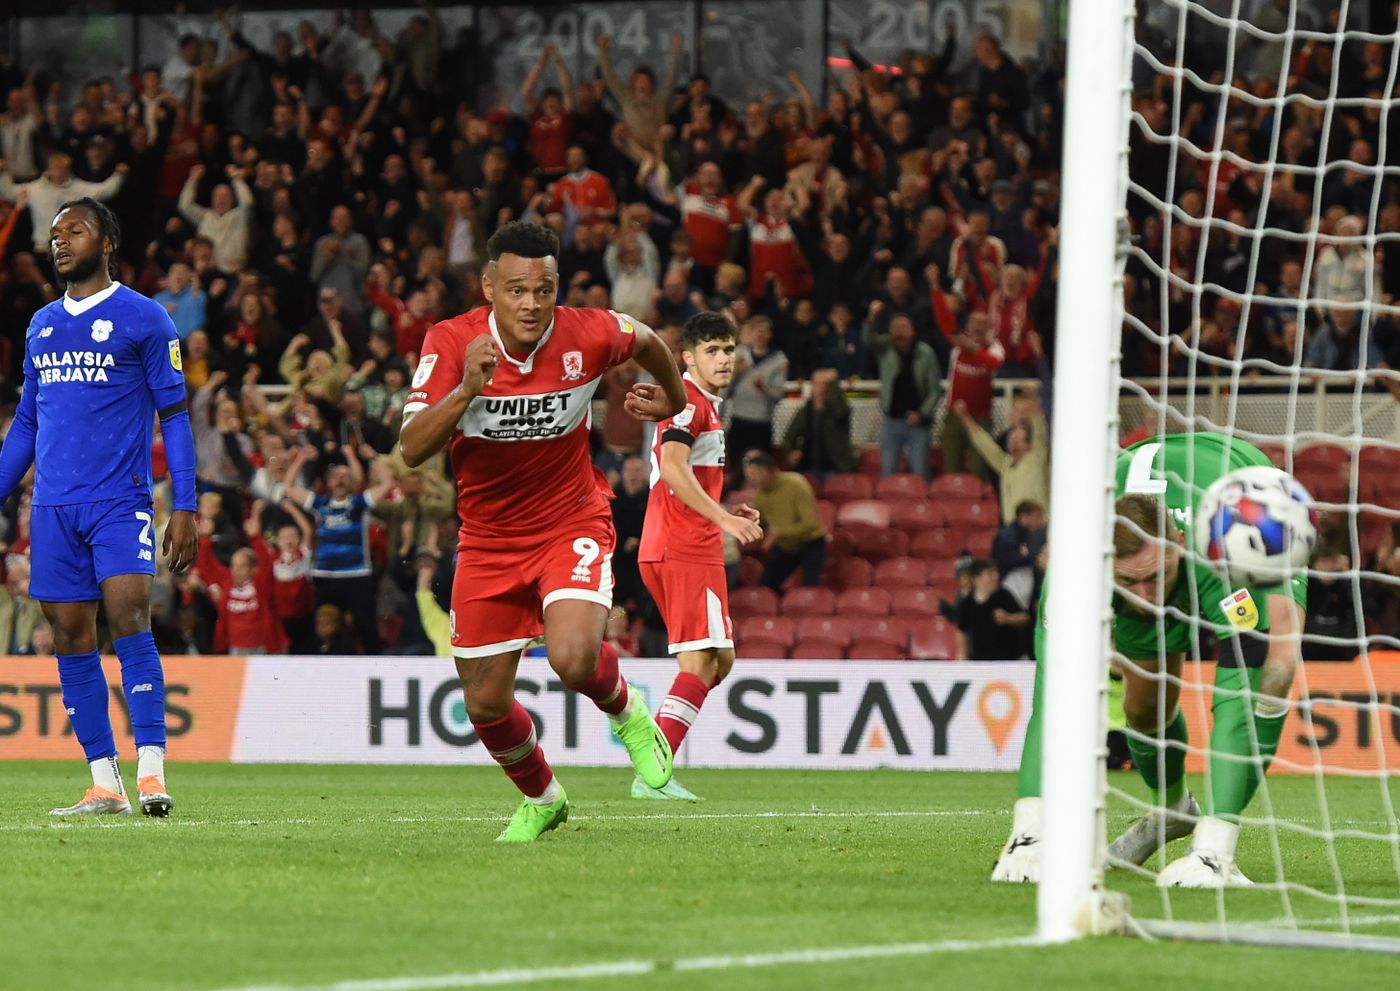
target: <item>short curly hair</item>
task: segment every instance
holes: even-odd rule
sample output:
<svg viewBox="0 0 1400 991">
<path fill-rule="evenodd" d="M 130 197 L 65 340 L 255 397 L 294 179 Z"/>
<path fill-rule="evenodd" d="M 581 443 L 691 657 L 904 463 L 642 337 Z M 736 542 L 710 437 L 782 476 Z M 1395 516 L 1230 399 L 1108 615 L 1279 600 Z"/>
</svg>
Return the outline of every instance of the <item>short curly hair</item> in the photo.
<svg viewBox="0 0 1400 991">
<path fill-rule="evenodd" d="M 553 229 L 543 224 L 524 221 L 511 221 L 499 227 L 487 241 L 487 260 L 494 263 L 505 254 L 512 254 L 525 258 L 560 257 L 560 241 Z"/>
</svg>

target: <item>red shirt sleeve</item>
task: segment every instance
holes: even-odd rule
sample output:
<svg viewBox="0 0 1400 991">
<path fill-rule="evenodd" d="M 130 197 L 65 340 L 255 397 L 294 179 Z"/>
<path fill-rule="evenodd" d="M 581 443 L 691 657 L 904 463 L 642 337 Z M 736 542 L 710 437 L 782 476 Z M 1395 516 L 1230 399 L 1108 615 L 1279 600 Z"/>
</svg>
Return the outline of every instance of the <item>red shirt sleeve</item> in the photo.
<svg viewBox="0 0 1400 991">
<path fill-rule="evenodd" d="M 430 328 L 425 337 L 422 352 L 405 401 L 404 414 L 411 414 L 439 402 L 461 382 L 464 368 L 464 344 L 461 336 L 451 322 L 441 322 Z"/>
<path fill-rule="evenodd" d="M 691 444 L 709 427 L 708 420 L 703 409 L 694 401 L 696 397 L 687 388 L 687 404 L 680 412 L 658 423 L 657 431 L 663 442 L 670 440 Z M 685 439 L 682 434 L 690 439 Z"/>
<path fill-rule="evenodd" d="M 599 324 L 602 329 L 607 351 L 606 367 L 612 367 L 623 363 L 632 357 L 636 347 L 636 329 L 635 322 L 630 316 L 609 310 L 600 310 Z"/>
</svg>

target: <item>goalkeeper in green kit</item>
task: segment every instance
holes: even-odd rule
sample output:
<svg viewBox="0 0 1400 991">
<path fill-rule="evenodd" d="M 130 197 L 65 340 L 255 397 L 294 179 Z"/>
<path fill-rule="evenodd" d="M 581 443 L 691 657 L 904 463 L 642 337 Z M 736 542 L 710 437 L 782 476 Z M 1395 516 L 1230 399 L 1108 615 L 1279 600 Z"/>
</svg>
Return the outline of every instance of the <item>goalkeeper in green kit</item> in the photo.
<svg viewBox="0 0 1400 991">
<path fill-rule="evenodd" d="M 1151 793 L 1154 806 L 1108 847 L 1109 865 L 1142 864 L 1164 843 L 1194 834 L 1189 853 L 1169 863 L 1157 879 L 1160 886 L 1215 888 L 1252 884 L 1234 864 L 1239 821 L 1277 750 L 1288 710 L 1287 701 L 1299 660 L 1307 586 L 1305 572 L 1273 586 L 1228 587 L 1221 573 L 1191 555 L 1193 515 L 1201 495 L 1216 479 L 1242 467 L 1271 464 L 1262 452 L 1241 440 L 1214 433 L 1176 434 L 1141 442 L 1123 451 L 1117 459 L 1114 546 L 1113 644 L 1124 679 L 1123 707 L 1133 759 Z M 1035 635 L 1036 676 L 1033 708 L 1024 743 L 1012 832 L 993 873 L 993 881 L 1036 882 L 1039 876 L 1043 666 L 1046 628 L 1043 597 Z M 1208 786 L 1204 813 L 1185 786 L 1187 725 L 1179 704 L 1181 672 L 1198 625 L 1212 629 L 1221 642 L 1212 707 Z"/>
</svg>

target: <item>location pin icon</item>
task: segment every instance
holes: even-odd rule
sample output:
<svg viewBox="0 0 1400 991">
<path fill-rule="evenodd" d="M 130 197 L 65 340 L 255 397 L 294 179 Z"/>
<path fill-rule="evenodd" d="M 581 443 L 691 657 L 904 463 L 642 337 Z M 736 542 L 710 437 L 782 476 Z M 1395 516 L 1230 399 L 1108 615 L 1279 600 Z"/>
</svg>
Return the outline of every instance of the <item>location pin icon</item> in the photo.
<svg viewBox="0 0 1400 991">
<path fill-rule="evenodd" d="M 984 685 L 978 701 L 978 713 L 986 731 L 998 753 L 1002 752 L 1012 731 L 1017 724 L 1021 711 L 1021 697 L 1016 687 L 1007 681 L 994 681 Z"/>
</svg>

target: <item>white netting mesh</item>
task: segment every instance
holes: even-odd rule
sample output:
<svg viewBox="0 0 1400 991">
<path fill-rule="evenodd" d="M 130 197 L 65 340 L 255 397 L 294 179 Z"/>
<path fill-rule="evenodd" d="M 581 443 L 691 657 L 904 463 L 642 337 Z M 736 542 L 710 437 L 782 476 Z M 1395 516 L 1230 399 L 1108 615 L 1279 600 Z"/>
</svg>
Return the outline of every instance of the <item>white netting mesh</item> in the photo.
<svg viewBox="0 0 1400 991">
<path fill-rule="evenodd" d="M 1135 889 L 1137 915 L 1219 927 L 1243 924 L 1278 930 L 1286 943 L 1302 931 L 1341 932 L 1355 945 L 1400 948 L 1400 783 L 1400 648 L 1400 377 L 1388 367 L 1400 361 L 1400 50 L 1393 22 L 1379 31 L 1371 4 L 1160 0 L 1138 5 L 1127 185 L 1121 418 L 1125 433 L 1140 437 L 1207 430 L 1242 436 L 1309 487 L 1324 511 L 1324 549 L 1311 572 L 1309 619 L 1300 641 L 1304 655 L 1355 658 L 1299 664 L 1279 758 L 1243 817 L 1236 862 L 1256 887 L 1212 896 L 1166 888 L 1155 898 L 1132 874 L 1150 878 L 1187 849 L 1183 842 L 1155 855 L 1141 869 L 1110 875 L 1110 886 Z M 1207 623 L 1192 619 L 1205 632 L 1187 656 L 1179 686 L 1190 729 L 1189 762 L 1192 790 L 1207 792 L 1214 645 Z M 1150 807 L 1137 774 L 1110 775 L 1109 837 Z M 1166 708 L 1168 679 L 1156 678 L 1158 704 Z"/>
</svg>

